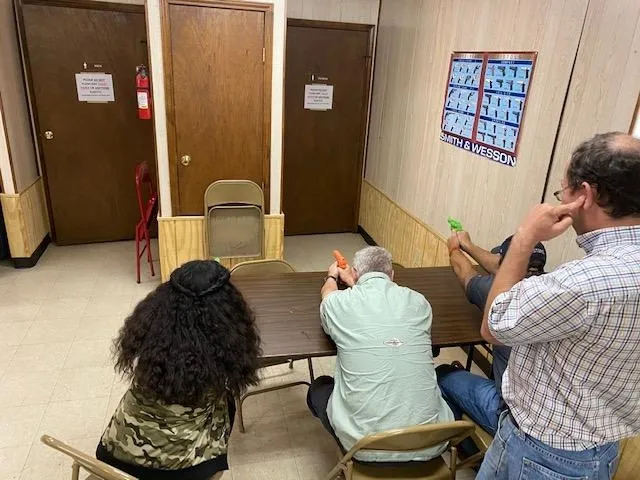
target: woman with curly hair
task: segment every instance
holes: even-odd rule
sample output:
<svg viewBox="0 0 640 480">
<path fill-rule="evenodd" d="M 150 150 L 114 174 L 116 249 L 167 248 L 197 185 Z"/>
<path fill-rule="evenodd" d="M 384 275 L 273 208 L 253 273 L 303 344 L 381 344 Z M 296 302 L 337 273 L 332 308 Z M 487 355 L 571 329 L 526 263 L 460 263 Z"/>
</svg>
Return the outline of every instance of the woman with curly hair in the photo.
<svg viewBox="0 0 640 480">
<path fill-rule="evenodd" d="M 213 478 L 228 468 L 227 449 L 235 412 L 233 399 L 258 380 L 257 372 L 260 343 L 253 316 L 242 295 L 229 281 L 229 271 L 215 261 L 192 261 L 173 271 L 169 281 L 161 285 L 138 304 L 123 326 L 114 342 L 116 370 L 131 379 L 132 384 L 120 402 L 97 447 L 97 458 L 140 479 L 167 480 L 201 480 Z"/>
</svg>

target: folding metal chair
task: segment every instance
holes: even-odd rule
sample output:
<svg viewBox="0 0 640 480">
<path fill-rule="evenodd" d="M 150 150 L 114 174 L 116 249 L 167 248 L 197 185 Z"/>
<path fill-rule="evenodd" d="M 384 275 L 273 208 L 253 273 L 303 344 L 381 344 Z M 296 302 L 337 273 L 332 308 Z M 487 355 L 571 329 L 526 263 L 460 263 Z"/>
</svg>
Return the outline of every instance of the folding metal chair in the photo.
<svg viewBox="0 0 640 480">
<path fill-rule="evenodd" d="M 208 258 L 232 258 L 247 257 L 264 258 L 264 196 L 261 188 L 253 182 L 248 180 L 222 180 L 212 183 L 205 192 L 204 199 L 205 225 L 205 248 Z"/>
<path fill-rule="evenodd" d="M 140 219 L 136 225 L 135 230 L 136 254 L 136 267 L 137 283 L 140 283 L 140 260 L 145 251 L 147 252 L 147 260 L 150 267 L 151 275 L 155 276 L 151 249 L 149 227 L 157 210 L 157 194 L 154 190 L 148 166 L 146 162 L 142 162 L 136 166 L 135 175 L 136 190 L 139 210 L 140 214 Z M 145 244 L 141 250 L 140 245 L 144 239 Z M 147 197 L 145 202 L 145 193 Z"/>
<path fill-rule="evenodd" d="M 481 461 L 484 451 L 476 454 L 459 463 L 456 446 L 474 432 L 474 423 L 466 421 L 457 421 L 447 423 L 438 423 L 391 430 L 369 435 L 361 439 L 346 453 L 339 451 L 339 463 L 326 475 L 325 480 L 332 480 L 342 473 L 346 480 L 369 480 L 386 478 L 393 479 L 413 479 L 434 480 L 455 479 L 457 469 L 475 465 Z M 371 462 L 361 462 L 354 458 L 355 454 L 362 450 L 411 452 L 426 449 L 440 444 L 448 441 L 448 449 L 450 453 L 449 466 L 441 456 L 425 462 L 397 462 L 390 464 Z"/>
</svg>

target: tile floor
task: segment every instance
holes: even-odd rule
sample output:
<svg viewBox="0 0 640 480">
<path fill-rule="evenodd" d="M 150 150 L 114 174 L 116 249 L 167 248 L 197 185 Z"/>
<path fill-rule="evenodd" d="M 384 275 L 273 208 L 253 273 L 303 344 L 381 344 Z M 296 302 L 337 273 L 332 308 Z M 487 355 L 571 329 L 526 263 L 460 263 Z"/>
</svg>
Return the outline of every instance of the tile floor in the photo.
<svg viewBox="0 0 640 480">
<path fill-rule="evenodd" d="M 15 271 L 8 263 L 0 263 L 0 480 L 61 480 L 70 478 L 70 463 L 64 456 L 40 443 L 42 433 L 48 433 L 88 453 L 93 453 L 101 433 L 127 386 L 114 373 L 110 353 L 111 341 L 131 308 L 160 282 L 145 270 L 142 284 L 135 283 L 132 242 L 113 243 L 65 247 L 50 246 L 35 268 Z M 231 471 L 224 474 L 224 480 L 311 480 L 323 478 L 335 461 L 335 448 L 331 439 L 306 409 L 304 387 L 295 387 L 249 398 L 245 404 L 245 435 L 235 428 L 230 445 Z M 285 240 L 285 256 L 298 270 L 324 270 L 332 260 L 331 251 L 338 247 L 348 258 L 366 243 L 358 235 L 291 236 Z M 292 371 L 286 365 L 268 368 L 263 373 L 263 383 L 270 384 L 306 377 L 306 362 L 296 362 Z M 332 374 L 334 358 L 313 360 L 317 374 Z M 437 360 L 442 363 L 464 358 L 460 349 L 445 349 Z M 474 478 L 473 471 L 461 471 L 457 476 L 463 480 Z"/>
</svg>

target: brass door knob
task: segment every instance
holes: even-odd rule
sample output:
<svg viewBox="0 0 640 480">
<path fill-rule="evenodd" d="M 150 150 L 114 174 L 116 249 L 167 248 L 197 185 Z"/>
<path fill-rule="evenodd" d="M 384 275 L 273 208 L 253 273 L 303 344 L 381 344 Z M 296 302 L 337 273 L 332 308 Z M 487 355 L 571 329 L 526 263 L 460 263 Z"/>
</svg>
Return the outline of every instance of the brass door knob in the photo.
<svg viewBox="0 0 640 480">
<path fill-rule="evenodd" d="M 191 157 L 188 155 L 185 155 L 181 156 L 181 164 L 184 166 L 188 166 L 191 162 Z"/>
<path fill-rule="evenodd" d="M 44 132 L 44 135 L 45 139 L 50 140 L 54 138 L 54 135 L 52 131 L 48 130 Z"/>
</svg>

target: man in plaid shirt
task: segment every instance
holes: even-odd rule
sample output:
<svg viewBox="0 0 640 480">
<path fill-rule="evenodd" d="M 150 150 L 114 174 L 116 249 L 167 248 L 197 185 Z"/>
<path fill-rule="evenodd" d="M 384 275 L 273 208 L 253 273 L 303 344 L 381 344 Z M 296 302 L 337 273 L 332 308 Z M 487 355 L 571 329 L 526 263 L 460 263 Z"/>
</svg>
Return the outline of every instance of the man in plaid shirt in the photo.
<svg viewBox="0 0 640 480">
<path fill-rule="evenodd" d="M 515 234 L 489 294 L 482 326 L 482 335 L 488 342 L 512 346 L 513 350 L 502 383 L 503 395 L 509 409 L 501 415 L 497 433 L 478 474 L 478 479 L 612 479 L 617 464 L 618 440 L 640 434 L 640 141 L 622 133 L 599 134 L 580 145 L 573 153 L 560 188 L 555 194 L 561 205 L 541 204 L 532 209 Z M 577 242 L 587 254 L 583 259 L 567 263 L 548 274 L 524 279 L 530 255 L 536 243 L 557 237 L 572 226 L 578 235 Z"/>
</svg>

